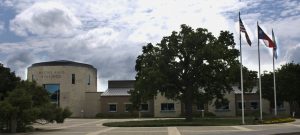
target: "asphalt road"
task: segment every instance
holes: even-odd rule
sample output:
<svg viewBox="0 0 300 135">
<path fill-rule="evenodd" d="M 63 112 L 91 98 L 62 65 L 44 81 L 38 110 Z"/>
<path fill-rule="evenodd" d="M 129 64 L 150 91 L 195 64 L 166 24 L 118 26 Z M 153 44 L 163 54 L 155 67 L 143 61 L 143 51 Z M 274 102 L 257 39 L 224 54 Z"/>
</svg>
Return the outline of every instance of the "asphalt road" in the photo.
<svg viewBox="0 0 300 135">
<path fill-rule="evenodd" d="M 122 121 L 133 120 L 131 119 L 68 119 L 62 124 L 57 124 L 37 125 L 33 126 L 42 130 L 29 133 L 16 134 L 19 135 L 270 135 L 286 133 L 295 133 L 291 135 L 300 135 L 300 119 L 299 119 L 292 123 L 277 124 L 267 125 L 254 125 L 232 126 L 195 126 L 173 127 L 125 127 L 106 127 L 101 124 L 105 122 L 118 121 Z"/>
</svg>

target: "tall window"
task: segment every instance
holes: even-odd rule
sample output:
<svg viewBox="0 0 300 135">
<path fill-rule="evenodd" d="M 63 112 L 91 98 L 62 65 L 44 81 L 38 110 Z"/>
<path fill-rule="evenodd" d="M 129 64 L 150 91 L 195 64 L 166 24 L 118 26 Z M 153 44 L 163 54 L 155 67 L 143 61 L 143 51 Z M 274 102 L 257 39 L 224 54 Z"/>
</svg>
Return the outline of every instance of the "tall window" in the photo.
<svg viewBox="0 0 300 135">
<path fill-rule="evenodd" d="M 117 104 L 109 104 L 109 112 L 117 112 Z"/>
<path fill-rule="evenodd" d="M 258 106 L 258 102 L 256 101 L 252 101 L 254 102 L 250 102 L 250 108 L 253 110 L 257 110 L 259 105 Z"/>
<path fill-rule="evenodd" d="M 90 85 L 91 81 L 90 78 L 90 74 L 88 77 L 88 83 L 86 84 Z"/>
<path fill-rule="evenodd" d="M 161 103 L 161 111 L 175 111 L 175 108 L 174 103 Z"/>
<path fill-rule="evenodd" d="M 72 84 L 75 84 L 75 74 L 72 74 Z"/>
<path fill-rule="evenodd" d="M 58 84 L 44 84 L 44 88 L 48 91 L 50 95 L 50 99 L 53 104 L 57 104 L 57 106 L 59 106 L 60 96 L 60 85 Z"/>
<path fill-rule="evenodd" d="M 148 111 L 148 104 L 141 104 L 141 111 Z"/>
</svg>

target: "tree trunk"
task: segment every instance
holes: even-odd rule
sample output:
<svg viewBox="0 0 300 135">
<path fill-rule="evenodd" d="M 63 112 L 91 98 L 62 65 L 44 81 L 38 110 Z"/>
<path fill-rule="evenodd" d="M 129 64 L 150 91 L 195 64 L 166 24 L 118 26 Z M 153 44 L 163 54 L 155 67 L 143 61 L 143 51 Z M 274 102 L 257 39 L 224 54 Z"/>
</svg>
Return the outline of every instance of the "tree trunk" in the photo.
<svg viewBox="0 0 300 135">
<path fill-rule="evenodd" d="M 187 99 L 185 102 L 185 115 L 186 121 L 192 121 L 192 100 L 191 99 Z"/>
<path fill-rule="evenodd" d="M 184 101 L 185 105 L 185 115 L 186 121 L 192 121 L 193 117 L 192 116 L 192 107 L 193 103 L 192 92 L 191 94 L 190 89 L 187 89 Z"/>
<path fill-rule="evenodd" d="M 11 123 L 10 128 L 10 132 L 12 133 L 16 133 L 17 127 L 17 120 L 15 116 L 13 116 L 15 115 L 11 116 L 10 125 Z"/>
<path fill-rule="evenodd" d="M 292 115 L 293 110 L 292 107 L 292 103 L 293 102 L 289 101 L 288 102 L 290 106 L 289 110 L 290 112 L 291 117 Z"/>
</svg>

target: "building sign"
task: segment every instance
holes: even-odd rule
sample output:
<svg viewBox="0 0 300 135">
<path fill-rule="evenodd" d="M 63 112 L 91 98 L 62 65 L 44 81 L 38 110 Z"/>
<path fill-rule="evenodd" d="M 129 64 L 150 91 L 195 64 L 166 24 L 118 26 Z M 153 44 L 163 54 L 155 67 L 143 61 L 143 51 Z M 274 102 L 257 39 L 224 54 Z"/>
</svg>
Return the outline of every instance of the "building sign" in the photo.
<svg viewBox="0 0 300 135">
<path fill-rule="evenodd" d="M 44 78 L 45 79 L 57 79 L 61 78 L 64 73 L 64 71 L 42 71 L 38 72 L 38 77 L 42 79 Z"/>
</svg>

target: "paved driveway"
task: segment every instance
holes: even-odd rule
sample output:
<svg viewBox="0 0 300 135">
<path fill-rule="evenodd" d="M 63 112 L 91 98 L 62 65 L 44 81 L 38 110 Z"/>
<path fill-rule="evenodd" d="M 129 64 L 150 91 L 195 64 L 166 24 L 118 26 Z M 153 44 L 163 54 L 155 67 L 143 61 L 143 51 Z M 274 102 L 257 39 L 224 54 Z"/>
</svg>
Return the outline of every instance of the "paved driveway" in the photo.
<svg viewBox="0 0 300 135">
<path fill-rule="evenodd" d="M 106 127 L 101 124 L 105 122 L 118 121 L 126 121 L 130 119 L 68 119 L 62 124 L 35 125 L 35 127 L 42 129 L 41 131 L 31 133 L 19 134 L 22 135 L 269 135 L 281 133 L 300 132 L 300 119 L 296 120 L 296 122 L 290 123 L 279 124 L 265 125 L 256 125 L 234 126 L 203 126 L 181 127 L 125 127 L 127 128 L 119 127 Z"/>
</svg>

